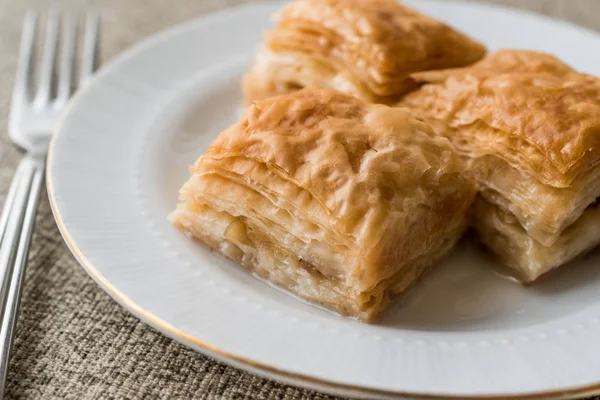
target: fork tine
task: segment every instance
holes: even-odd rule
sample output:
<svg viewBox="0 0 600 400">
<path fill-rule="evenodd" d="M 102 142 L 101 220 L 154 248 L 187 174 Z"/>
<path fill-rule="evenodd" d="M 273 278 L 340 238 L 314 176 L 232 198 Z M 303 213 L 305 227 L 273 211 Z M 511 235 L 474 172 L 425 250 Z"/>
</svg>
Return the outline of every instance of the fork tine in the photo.
<svg viewBox="0 0 600 400">
<path fill-rule="evenodd" d="M 56 101 L 57 105 L 61 105 L 67 102 L 71 94 L 72 88 L 73 67 L 75 58 L 74 56 L 75 52 L 77 29 L 77 18 L 71 14 L 67 16 L 62 38 L 62 51 L 60 65 L 59 81 Z"/>
<path fill-rule="evenodd" d="M 87 13 L 86 21 L 82 63 L 79 84 L 80 88 L 88 82 L 96 68 L 97 58 L 97 48 L 99 24 L 99 15 L 95 12 Z"/>
<path fill-rule="evenodd" d="M 20 46 L 18 63 L 14 86 L 13 101 L 26 100 L 30 99 L 31 80 L 33 69 L 33 64 L 37 19 L 37 14 L 30 10 L 26 15 L 23 27 L 22 37 Z"/>
<path fill-rule="evenodd" d="M 49 17 L 46 25 L 45 40 L 42 62 L 40 74 L 39 88 L 34 102 L 40 106 L 47 104 L 51 93 L 51 86 L 55 65 L 56 51 L 58 39 L 59 17 L 58 13 L 52 12 Z"/>
</svg>

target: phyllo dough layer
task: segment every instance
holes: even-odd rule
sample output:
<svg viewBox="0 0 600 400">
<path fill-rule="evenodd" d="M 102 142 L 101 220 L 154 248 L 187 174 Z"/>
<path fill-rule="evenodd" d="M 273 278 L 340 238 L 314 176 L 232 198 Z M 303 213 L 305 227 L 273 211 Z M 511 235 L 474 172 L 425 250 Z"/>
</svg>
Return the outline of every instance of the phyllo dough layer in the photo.
<svg viewBox="0 0 600 400">
<path fill-rule="evenodd" d="M 456 76 L 466 73 L 480 77 L 488 77 L 501 74 L 514 73 L 532 73 L 549 74 L 559 77 L 566 76 L 576 72 L 571 67 L 554 56 L 544 53 L 528 50 L 503 49 L 490 54 L 472 65 L 460 68 L 455 68 L 417 72 L 410 75 L 418 84 L 429 83 L 442 83 L 452 75 Z"/>
<path fill-rule="evenodd" d="M 514 270 L 520 280 L 524 282 L 530 282 L 536 279 L 544 273 L 592 250 L 600 244 L 600 207 L 596 204 L 587 208 L 579 219 L 563 231 L 558 239 L 551 246 L 544 246 L 530 236 L 513 215 L 490 203 L 478 195 L 474 208 L 474 224 L 479 234 L 480 240 L 495 252 L 503 264 Z"/>
<path fill-rule="evenodd" d="M 386 103 L 397 101 L 400 95 L 416 88 L 415 81 L 408 75 L 418 71 L 465 66 L 479 60 L 485 53 L 485 48 L 480 44 L 440 22 L 400 4 L 394 0 L 295 0 L 276 15 L 278 26 L 266 35 L 265 42 L 244 81 L 244 93 L 247 102 L 293 91 L 305 87 L 315 86 L 335 89 L 351 94 L 369 102 Z"/>
<path fill-rule="evenodd" d="M 458 152 L 466 159 L 483 197 L 486 201 L 511 215 L 529 237 L 541 246 L 551 248 L 564 237 L 564 232 L 585 216 L 584 212 L 600 195 L 600 80 L 594 77 L 578 73 L 552 56 L 528 51 L 506 50 L 491 55 L 470 68 L 441 72 L 424 80 L 432 82 L 405 97 L 398 105 L 409 107 L 415 114 L 431 123 L 437 133 L 449 138 Z M 510 264 L 531 281 L 542 273 L 569 260 L 573 251 L 567 251 L 559 257 L 557 252 L 554 259 L 549 255 L 535 267 L 525 261 L 528 253 L 524 253 Z M 488 245 L 500 255 L 505 251 L 494 241 L 487 240 Z M 484 223 L 478 220 L 480 229 Z"/>
<path fill-rule="evenodd" d="M 383 309 L 392 293 L 402 292 L 423 274 L 427 267 L 446 253 L 459 238 L 465 226 L 465 214 L 474 197 L 475 187 L 470 178 L 464 176 L 464 164 L 446 139 L 436 136 L 426 124 L 413 118 L 407 110 L 379 105 L 369 105 L 351 96 L 325 89 L 306 89 L 295 93 L 253 103 L 242 120 L 225 130 L 191 168 L 192 176 L 180 191 L 181 202 L 170 217 L 178 227 L 266 279 L 309 301 L 323 305 L 342 314 L 368 320 Z"/>
</svg>

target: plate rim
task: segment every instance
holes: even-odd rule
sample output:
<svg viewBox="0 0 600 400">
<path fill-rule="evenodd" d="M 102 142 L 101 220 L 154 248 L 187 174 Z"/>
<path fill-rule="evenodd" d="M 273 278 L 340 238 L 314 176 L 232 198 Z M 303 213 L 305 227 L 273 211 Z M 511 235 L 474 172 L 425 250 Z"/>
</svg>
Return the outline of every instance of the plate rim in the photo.
<svg viewBox="0 0 600 400">
<path fill-rule="evenodd" d="M 74 105 L 78 103 L 90 86 L 86 85 L 73 95 L 53 131 L 46 161 L 46 175 L 45 180 L 49 202 L 53 216 L 63 239 L 70 251 L 81 266 L 95 282 L 102 289 L 114 300 L 141 321 L 187 347 L 220 361 L 268 379 L 274 379 L 283 383 L 343 396 L 368 396 L 378 398 L 445 399 L 456 399 L 485 400 L 508 399 L 517 400 L 524 399 L 569 399 L 596 395 L 600 394 L 600 376 L 597 383 L 571 388 L 532 392 L 510 395 L 495 394 L 489 395 L 460 396 L 456 395 L 381 389 L 337 382 L 300 373 L 292 372 L 231 353 L 181 330 L 170 324 L 137 304 L 124 293 L 118 290 L 86 257 L 70 234 L 64 223 L 57 204 L 51 177 L 52 162 L 56 139 L 62 130 L 63 123 L 69 116 Z M 275 3 L 286 3 L 286 0 L 263 0 L 255 2 L 228 6 L 202 14 L 195 18 L 181 22 L 152 34 L 132 44 L 105 64 L 94 76 L 93 80 L 110 72 L 122 61 L 132 57 L 157 42 L 167 39 L 172 35 L 189 28 L 200 21 L 214 18 L 245 8 L 249 9 Z M 561 25 L 585 33 L 600 37 L 600 33 L 593 29 L 566 20 L 532 11 L 493 3 L 480 4 L 462 0 L 450 0 L 449 2 L 482 9 L 491 9 L 520 14 L 543 20 L 548 23 Z"/>
</svg>

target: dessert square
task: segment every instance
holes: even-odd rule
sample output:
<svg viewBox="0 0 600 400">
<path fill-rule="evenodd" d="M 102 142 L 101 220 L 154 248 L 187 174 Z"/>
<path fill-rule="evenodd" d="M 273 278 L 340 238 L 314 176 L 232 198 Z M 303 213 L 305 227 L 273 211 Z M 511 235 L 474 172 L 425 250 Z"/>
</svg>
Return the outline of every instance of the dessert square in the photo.
<svg viewBox="0 0 600 400">
<path fill-rule="evenodd" d="M 499 240 L 493 240 L 488 233 L 492 230 L 506 232 L 495 227 L 486 228 L 485 224 L 498 218 L 483 216 L 486 210 L 493 214 L 497 208 L 510 217 L 536 245 L 547 249 L 545 257 L 528 261 L 528 253 L 520 245 L 511 250 L 514 257 L 507 264 L 530 281 L 551 269 L 594 247 L 600 238 L 578 240 L 577 235 L 590 235 L 588 228 L 578 231 L 576 227 L 582 225 L 581 218 L 587 218 L 586 210 L 594 205 L 600 193 L 600 79 L 579 73 L 549 55 L 521 51 L 504 51 L 468 68 L 439 73 L 417 91 L 406 96 L 399 104 L 409 108 L 419 117 L 429 122 L 439 134 L 448 138 L 465 159 L 483 197 L 491 207 L 480 207 L 475 224 L 487 239 L 483 240 L 506 262 L 505 249 Z M 564 236 L 567 229 L 571 238 L 577 239 L 565 241 Z M 554 251 L 559 241 L 564 251 Z M 579 243 L 588 243 L 583 248 Z"/>
<path fill-rule="evenodd" d="M 465 173 L 464 164 L 447 139 L 437 136 L 428 125 L 416 119 L 405 109 L 369 104 L 351 96 L 327 89 L 312 88 L 256 102 L 249 107 L 245 117 L 221 133 L 208 149 L 190 169 L 192 175 L 180 191 L 180 203 L 170 217 L 177 227 L 267 280 L 311 302 L 319 304 L 345 315 L 370 320 L 385 307 L 392 295 L 403 292 L 422 276 L 429 267 L 451 249 L 467 225 L 465 215 L 475 195 L 475 185 Z"/>
<path fill-rule="evenodd" d="M 401 95 L 416 88 L 416 82 L 409 74 L 419 71 L 466 66 L 482 58 L 486 50 L 482 45 L 438 21 L 400 4 L 394 0 L 298 0 L 289 4 L 275 16 L 278 22 L 277 28 L 266 34 L 265 41 L 243 83 L 244 95 L 247 102 L 314 86 L 334 89 L 351 94 L 368 102 L 395 103 Z"/>
</svg>

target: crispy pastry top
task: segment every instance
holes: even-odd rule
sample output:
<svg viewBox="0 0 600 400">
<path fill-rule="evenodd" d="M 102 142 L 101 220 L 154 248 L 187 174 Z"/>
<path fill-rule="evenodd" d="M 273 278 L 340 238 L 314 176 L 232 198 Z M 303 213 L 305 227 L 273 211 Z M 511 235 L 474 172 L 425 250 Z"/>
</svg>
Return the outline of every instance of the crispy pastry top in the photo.
<svg viewBox="0 0 600 400">
<path fill-rule="evenodd" d="M 260 185 L 270 187 L 269 179 L 285 179 L 307 191 L 325 208 L 327 213 L 347 227 L 345 232 L 355 237 L 372 236 L 370 230 L 383 230 L 381 225 L 394 220 L 401 212 L 407 215 L 418 206 L 440 208 L 450 195 L 457 203 L 456 208 L 464 208 L 464 204 L 470 202 L 474 193 L 474 186 L 470 178 L 463 176 L 464 164 L 446 139 L 435 135 L 428 125 L 416 119 L 406 109 L 368 104 L 350 96 L 332 90 L 311 88 L 257 102 L 250 106 L 245 117 L 222 133 L 192 168 L 193 173 L 202 174 L 204 166 L 227 159 L 248 159 L 268 167 L 260 178 Z M 449 213 L 456 211 L 448 208 Z"/>
<path fill-rule="evenodd" d="M 494 52 L 472 65 L 467 67 L 430 71 L 417 72 L 411 75 L 418 83 L 440 83 L 447 79 L 450 75 L 457 75 L 468 73 L 481 77 L 490 76 L 507 73 L 547 73 L 556 76 L 563 77 L 575 72 L 575 70 L 554 56 L 544 53 L 529 50 L 511 49 L 505 49 Z"/>
<path fill-rule="evenodd" d="M 466 68 L 457 74 L 450 74 L 443 82 L 424 85 L 421 89 L 406 96 L 398 105 L 410 107 L 421 118 L 442 121 L 454 129 L 450 134 L 453 142 L 465 138 L 465 143 L 461 147 L 462 152 L 471 157 L 492 154 L 504 160 L 517 169 L 525 170 L 544 183 L 557 187 L 568 187 L 576 177 L 597 165 L 600 160 L 600 79 L 591 76 L 567 70 L 567 66 L 548 56 L 530 52 L 527 59 L 536 58 L 539 62 L 531 64 L 526 63 L 522 69 L 517 69 L 518 62 L 493 64 L 488 60 L 490 70 L 506 68 L 524 72 L 513 72 L 496 75 L 482 74 L 480 67 Z M 502 56 L 495 59 L 516 61 L 520 58 Z M 554 74 L 548 70 L 561 73 Z"/>
<path fill-rule="evenodd" d="M 279 12 L 276 17 L 279 21 L 278 27 L 267 35 L 267 46 L 274 52 L 297 52 L 318 55 L 353 73 L 378 96 L 396 95 L 405 90 L 408 74 L 418 71 L 466 66 L 482 58 L 486 51 L 482 45 L 438 21 L 415 11 L 393 0 L 296 0 Z"/>
</svg>

